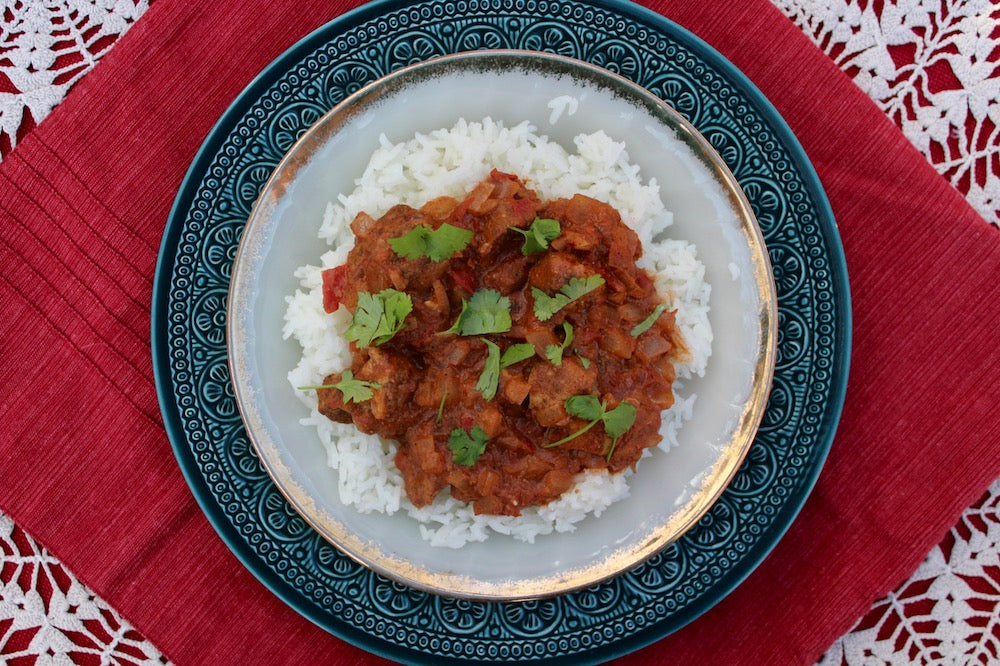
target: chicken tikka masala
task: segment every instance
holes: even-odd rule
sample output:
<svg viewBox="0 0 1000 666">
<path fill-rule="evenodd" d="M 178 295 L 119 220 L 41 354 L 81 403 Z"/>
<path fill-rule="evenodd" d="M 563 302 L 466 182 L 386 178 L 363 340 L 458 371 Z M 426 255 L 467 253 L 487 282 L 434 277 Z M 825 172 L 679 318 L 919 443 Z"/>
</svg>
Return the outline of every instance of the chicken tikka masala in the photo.
<svg viewBox="0 0 1000 666">
<path fill-rule="evenodd" d="M 441 196 L 418 208 L 397 204 L 378 220 L 362 213 L 351 224 L 357 242 L 344 265 L 323 271 L 324 308 L 330 313 L 342 306 L 354 314 L 346 333 L 353 354 L 350 369 L 327 376 L 317 389 L 321 414 L 400 443 L 395 461 L 403 476 L 407 494 L 416 507 L 428 505 L 446 487 L 456 499 L 472 503 L 477 514 L 519 515 L 523 508 L 549 503 L 570 488 L 579 472 L 604 468 L 615 474 L 635 465 L 644 450 L 660 443 L 661 412 L 673 403 L 674 362 L 684 353 L 682 338 L 649 273 L 635 265 L 642 249 L 638 238 L 613 207 L 582 194 L 544 202 L 515 175 L 494 171 L 461 200 Z"/>
</svg>

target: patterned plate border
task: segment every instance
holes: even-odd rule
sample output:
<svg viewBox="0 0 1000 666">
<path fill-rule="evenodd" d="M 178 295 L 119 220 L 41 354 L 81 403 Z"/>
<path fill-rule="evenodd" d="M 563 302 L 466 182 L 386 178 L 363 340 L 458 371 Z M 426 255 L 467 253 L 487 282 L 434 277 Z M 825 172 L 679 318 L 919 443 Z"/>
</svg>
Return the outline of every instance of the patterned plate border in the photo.
<svg viewBox="0 0 1000 666">
<path fill-rule="evenodd" d="M 383 0 L 352 11 L 305 37 L 264 70 L 222 116 L 192 163 L 167 222 L 156 273 L 152 317 L 153 362 L 164 421 L 182 471 L 209 520 L 244 565 L 290 606 L 340 638 L 389 658 L 412 663 L 464 663 L 471 660 L 583 663 L 608 660 L 664 637 L 711 607 L 749 574 L 787 530 L 815 482 L 832 441 L 844 397 L 850 341 L 850 305 L 846 267 L 833 216 L 814 170 L 783 120 L 749 80 L 704 42 L 657 14 L 625 2 L 586 3 L 539 0 L 451 0 L 413 4 Z M 727 492 L 686 536 L 632 571 L 587 590 L 550 599 L 508 604 L 454 600 L 413 590 L 371 573 L 323 541 L 287 504 L 257 460 L 238 415 L 228 374 L 224 334 L 227 290 L 238 239 L 257 194 L 286 150 L 323 113 L 361 86 L 397 68 L 438 55 L 480 48 L 519 48 L 555 52 L 606 67 L 646 87 L 686 116 L 718 150 L 745 190 L 766 239 L 779 296 L 778 355 L 771 397 L 756 442 Z"/>
</svg>

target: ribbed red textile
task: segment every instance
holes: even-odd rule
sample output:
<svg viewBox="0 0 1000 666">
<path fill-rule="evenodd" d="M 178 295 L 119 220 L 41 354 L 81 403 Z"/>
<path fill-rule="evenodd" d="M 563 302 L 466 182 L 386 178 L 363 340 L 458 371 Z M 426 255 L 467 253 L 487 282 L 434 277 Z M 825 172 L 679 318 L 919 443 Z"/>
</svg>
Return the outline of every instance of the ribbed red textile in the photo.
<svg viewBox="0 0 1000 666">
<path fill-rule="evenodd" d="M 90 75 L 0 166 L 0 506 L 178 664 L 373 663 L 380 661 L 319 629 L 280 602 L 243 568 L 204 519 L 180 473 L 162 427 L 152 377 L 149 342 L 150 293 L 156 253 L 171 203 L 192 157 L 217 118 L 252 77 L 293 42 L 354 4 L 337 0 L 322 7 L 290 0 L 234 0 L 202 3 L 158 0 Z M 851 376 L 841 428 L 818 486 L 788 534 L 756 572 L 724 601 L 685 629 L 620 661 L 627 663 L 811 663 L 880 597 L 904 579 L 962 512 L 1000 473 L 1000 419 L 996 418 L 1000 359 L 1000 234 L 975 214 L 870 101 L 767 0 L 653 0 L 647 5 L 707 40 L 753 79 L 789 123 L 819 172 L 841 229 L 852 283 L 855 337 Z"/>
</svg>

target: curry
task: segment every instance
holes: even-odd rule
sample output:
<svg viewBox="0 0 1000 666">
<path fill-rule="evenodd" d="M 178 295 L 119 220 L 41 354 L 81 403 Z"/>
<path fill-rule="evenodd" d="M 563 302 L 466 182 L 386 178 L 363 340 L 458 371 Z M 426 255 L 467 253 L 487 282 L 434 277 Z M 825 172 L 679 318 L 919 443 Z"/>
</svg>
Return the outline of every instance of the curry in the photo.
<svg viewBox="0 0 1000 666">
<path fill-rule="evenodd" d="M 660 443 L 661 412 L 673 404 L 674 362 L 685 353 L 680 333 L 647 272 L 635 265 L 642 249 L 638 238 L 611 206 L 582 195 L 544 202 L 514 175 L 494 171 L 461 200 L 441 196 L 418 208 L 397 204 L 378 220 L 362 213 L 351 224 L 357 242 L 344 265 L 323 272 L 324 308 L 330 313 L 343 306 L 354 315 L 347 333 L 353 355 L 349 370 L 327 376 L 317 389 L 321 414 L 400 443 L 395 462 L 403 476 L 407 495 L 416 506 L 426 506 L 446 487 L 456 499 L 472 503 L 477 514 L 519 515 L 523 508 L 549 503 L 570 488 L 579 472 L 599 468 L 615 473 L 634 467 L 645 449 Z"/>
</svg>

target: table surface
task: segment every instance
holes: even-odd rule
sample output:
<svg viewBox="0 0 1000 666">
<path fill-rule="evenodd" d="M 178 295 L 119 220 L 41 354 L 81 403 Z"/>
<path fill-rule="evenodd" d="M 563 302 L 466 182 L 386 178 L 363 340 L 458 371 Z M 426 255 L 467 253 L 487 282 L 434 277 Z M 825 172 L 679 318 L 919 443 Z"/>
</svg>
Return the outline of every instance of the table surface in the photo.
<svg viewBox="0 0 1000 666">
<path fill-rule="evenodd" d="M 878 105 L 935 168 L 992 225 L 1000 227 L 1000 0 L 771 0 Z M 999 479 L 964 514 L 909 579 L 874 604 L 849 633 L 835 642 L 821 660 L 821 664 L 1000 663 L 1000 483 Z M 167 663 L 157 649 L 9 518 L 0 512 L 0 656 L 8 664 L 89 663 L 138 664 Z M 0 160 L 50 112 L 149 7 L 145 0 L 96 3 L 91 0 L 5 0 L 0 15 Z M 943 225 L 948 221 L 929 220 L 925 223 Z"/>
</svg>

